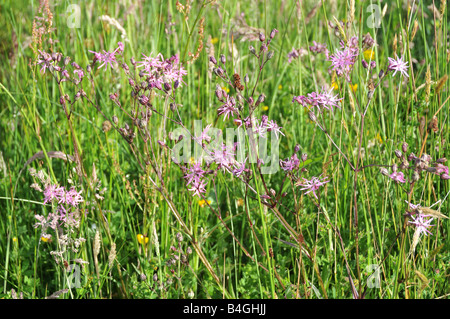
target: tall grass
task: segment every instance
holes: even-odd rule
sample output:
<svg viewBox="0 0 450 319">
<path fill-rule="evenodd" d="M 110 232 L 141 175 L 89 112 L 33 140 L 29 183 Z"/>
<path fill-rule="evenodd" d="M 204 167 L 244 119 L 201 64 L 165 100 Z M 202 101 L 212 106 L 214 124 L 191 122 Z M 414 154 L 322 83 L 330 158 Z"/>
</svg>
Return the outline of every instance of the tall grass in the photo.
<svg viewBox="0 0 450 319">
<path fill-rule="evenodd" d="M 247 1 L 181 1 L 80 1 L 80 27 L 70 28 L 68 23 L 74 16 L 67 0 L 50 4 L 51 20 L 37 1 L 0 2 L 1 39 L 0 52 L 0 260 L 1 298 L 13 298 L 16 291 L 26 298 L 46 298 L 57 292 L 59 298 L 324 298 L 447 298 L 449 294 L 449 223 L 445 217 L 433 219 L 432 234 L 415 239 L 407 201 L 448 214 L 449 181 L 426 171 L 413 183 L 398 184 L 380 172 L 380 167 L 398 163 L 394 150 L 401 150 L 405 141 L 408 145 L 406 156 L 428 154 L 435 160 L 448 156 L 448 99 L 449 47 L 448 10 L 442 3 L 397 1 L 387 5 L 377 1 Z M 301 177 L 328 176 L 329 183 L 318 190 L 318 201 L 296 184 L 297 179 L 281 170 L 274 174 L 261 174 L 257 163 L 252 164 L 249 183 L 219 170 L 211 180 L 203 199 L 188 192 L 182 170 L 170 157 L 174 143 L 168 135 L 179 127 L 177 120 L 193 132 L 196 119 L 222 130 L 235 124 L 217 115 L 216 85 L 232 96 L 237 90 L 214 74 L 209 56 L 219 57 L 224 54 L 228 71 L 250 78 L 244 96 L 265 94 L 265 99 L 253 112 L 259 118 L 265 114 L 283 128 L 279 151 L 282 161 L 291 156 L 298 143 L 299 155 L 308 154 L 300 165 Z M 94 59 L 89 51 L 114 50 L 120 40 L 125 45 L 124 61 L 129 64 L 132 57 L 141 62 L 143 55 L 162 53 L 167 58 L 177 53 L 188 73 L 173 99 L 151 96 L 155 111 L 146 124 L 153 138 L 129 143 L 110 125 L 117 116 L 117 126 L 134 125 L 110 96 L 117 91 L 119 104 L 130 114 L 137 101 L 131 96 L 128 81 L 120 67 L 103 69 L 92 68 L 92 82 L 82 86 L 93 103 L 83 98 L 64 110 L 59 99 L 67 93 L 73 101 L 76 91 L 70 86 L 61 85 L 47 72 L 43 75 L 35 62 L 39 52 L 31 48 L 63 53 L 84 68 Z M 34 215 L 48 215 L 55 208 L 43 202 L 43 194 L 29 186 L 40 179 L 28 169 L 40 170 L 54 183 L 82 190 L 84 215 L 74 236 L 87 239 L 76 253 L 68 253 L 66 262 L 80 266 L 80 285 L 73 287 L 73 277 L 64 263 L 56 263 L 50 252 L 58 249 L 58 239 L 44 240 Z M 345 36 L 358 36 L 359 46 L 368 32 L 376 42 L 372 55 L 375 77 L 388 66 L 388 57 L 403 56 L 408 63 L 409 78 L 387 74 L 370 97 L 372 75 L 360 65 L 366 56 L 360 53 L 349 82 L 332 73 L 325 54 L 310 52 L 313 41 L 326 44 L 331 53 L 340 48 L 337 21 L 346 21 Z M 292 101 L 293 97 L 333 87 L 342 100 L 341 108 L 318 115 L 318 122 L 311 121 L 307 109 Z M 268 47 L 275 54 L 261 70 L 260 61 L 249 50 L 250 44 L 259 50 L 259 31 L 268 37 L 273 27 L 279 31 Z M 52 21 L 51 29 L 40 44 L 32 34 L 33 21 Z M 370 28 L 373 14 L 368 8 L 370 4 L 379 9 L 379 28 Z M 143 151 L 154 166 L 141 162 L 137 152 Z M 294 47 L 301 55 L 288 63 L 288 55 Z M 274 206 L 264 195 L 278 199 Z M 79 258 L 89 262 L 81 265 L 73 261 Z M 379 282 L 368 276 L 379 273 Z"/>
</svg>

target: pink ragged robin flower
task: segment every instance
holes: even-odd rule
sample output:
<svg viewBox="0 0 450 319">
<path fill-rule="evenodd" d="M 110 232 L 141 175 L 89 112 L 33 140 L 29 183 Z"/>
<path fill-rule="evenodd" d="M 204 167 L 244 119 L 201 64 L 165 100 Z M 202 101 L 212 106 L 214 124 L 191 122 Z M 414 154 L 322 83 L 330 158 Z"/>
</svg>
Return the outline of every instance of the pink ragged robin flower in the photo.
<svg viewBox="0 0 450 319">
<path fill-rule="evenodd" d="M 194 180 L 192 184 L 192 187 L 189 189 L 188 190 L 193 192 L 193 196 L 197 196 L 201 197 L 201 193 L 202 194 L 206 193 L 206 188 L 205 188 L 207 184 L 208 183 L 203 180 Z"/>
<path fill-rule="evenodd" d="M 418 214 L 416 217 L 412 216 L 410 217 L 414 220 L 408 222 L 416 226 L 416 230 L 419 232 L 419 236 L 422 232 L 426 235 L 432 233 L 427 229 L 429 228 L 433 226 L 435 226 L 430 224 L 431 223 L 433 219 L 430 215 Z"/>
<path fill-rule="evenodd" d="M 313 177 L 309 180 L 308 180 L 304 178 L 303 179 L 302 181 L 297 183 L 298 186 L 302 186 L 304 187 L 300 189 L 303 190 L 307 190 L 307 192 L 305 192 L 305 195 L 311 192 L 312 192 L 316 199 L 318 199 L 316 192 L 319 188 L 329 182 L 330 181 L 326 180 L 328 177 L 319 178 L 317 177 Z"/>
<path fill-rule="evenodd" d="M 353 48 L 348 48 L 341 51 L 337 49 L 335 53 L 328 56 L 328 60 L 332 62 L 332 69 L 336 72 L 337 76 L 345 76 L 348 81 L 350 81 L 350 72 L 352 71 L 354 63 L 355 63 L 358 55 L 358 51 Z"/>
<path fill-rule="evenodd" d="M 289 158 L 284 161 L 280 161 L 280 165 L 283 170 L 288 172 L 293 171 L 293 170 L 298 168 L 300 163 L 300 161 L 297 156 L 297 154 L 294 154 Z"/>
<path fill-rule="evenodd" d="M 224 122 L 228 117 L 229 115 L 234 116 L 234 113 L 238 113 L 238 109 L 235 107 L 236 103 L 235 99 L 232 97 L 227 96 L 226 99 L 225 104 L 222 105 L 218 110 L 218 115 L 224 115 Z"/>
<path fill-rule="evenodd" d="M 409 63 L 402 60 L 404 59 L 402 57 L 395 59 L 388 57 L 389 63 L 388 70 L 393 71 L 394 71 L 393 75 L 394 77 L 396 73 L 399 72 L 406 77 L 409 77 L 408 72 L 407 73 L 408 69 L 407 63 Z"/>
<path fill-rule="evenodd" d="M 404 176 L 403 172 L 400 172 L 396 171 L 398 172 L 393 172 L 389 177 L 395 181 L 397 183 L 405 183 L 406 181 L 404 177 Z"/>
</svg>

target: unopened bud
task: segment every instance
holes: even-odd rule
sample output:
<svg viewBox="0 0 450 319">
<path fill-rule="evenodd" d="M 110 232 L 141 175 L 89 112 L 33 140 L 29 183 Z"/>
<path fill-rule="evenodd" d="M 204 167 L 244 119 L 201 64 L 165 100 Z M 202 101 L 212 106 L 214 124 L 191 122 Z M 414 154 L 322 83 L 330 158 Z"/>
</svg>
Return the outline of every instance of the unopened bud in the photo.
<svg viewBox="0 0 450 319">
<path fill-rule="evenodd" d="M 312 111 L 311 110 L 308 114 L 309 118 L 312 122 L 316 122 L 317 120 L 317 118 L 314 112 Z"/>
<path fill-rule="evenodd" d="M 437 159 L 436 162 L 442 164 L 446 162 L 447 160 L 444 156 L 443 158 Z"/>
<path fill-rule="evenodd" d="M 160 146 L 165 147 L 166 147 L 166 145 L 163 141 L 159 140 L 157 142 Z"/>
<path fill-rule="evenodd" d="M 381 174 L 385 176 L 389 176 L 389 173 L 387 169 L 385 168 L 381 168 L 380 171 Z"/>
<path fill-rule="evenodd" d="M 273 39 L 276 34 L 277 32 L 278 34 L 278 30 L 276 29 L 272 29 L 271 33 L 270 34 L 270 39 Z"/>
<path fill-rule="evenodd" d="M 118 117 L 117 116 L 113 116 L 112 119 L 113 122 L 116 126 L 118 123 Z"/>
<path fill-rule="evenodd" d="M 394 152 L 396 157 L 400 159 L 401 159 L 403 155 L 401 151 L 399 150 L 395 150 L 395 152 Z"/>
<path fill-rule="evenodd" d="M 420 178 L 420 176 L 418 172 L 416 171 L 414 171 L 412 175 L 412 180 L 413 182 L 417 182 Z"/>
<path fill-rule="evenodd" d="M 298 144 L 296 144 L 294 148 L 294 152 L 296 153 L 299 152 L 300 148 L 300 145 Z"/>
<path fill-rule="evenodd" d="M 306 161 L 308 156 L 307 155 L 306 153 L 303 153 L 301 157 L 302 161 L 305 162 Z"/>
<path fill-rule="evenodd" d="M 361 61 L 363 68 L 368 68 L 369 66 L 369 65 L 365 60 L 362 60 L 362 63 Z"/>
<path fill-rule="evenodd" d="M 440 174 L 440 178 L 443 180 L 447 180 L 450 179 L 450 175 L 446 174 L 442 174 L 441 176 Z"/>
<path fill-rule="evenodd" d="M 265 40 L 265 35 L 264 34 L 260 32 L 259 35 L 259 40 L 262 42 L 266 41 Z"/>
<path fill-rule="evenodd" d="M 166 91 L 170 91 L 171 87 L 170 84 L 166 82 L 165 84 L 164 82 L 164 88 Z"/>
<path fill-rule="evenodd" d="M 271 59 L 274 55 L 274 51 L 269 51 L 267 55 L 267 61 Z"/>
<path fill-rule="evenodd" d="M 225 64 L 226 63 L 226 59 L 224 55 L 222 54 L 221 53 L 220 60 L 222 64 Z"/>
<path fill-rule="evenodd" d="M 217 61 L 214 56 L 210 56 L 209 60 L 211 60 L 209 61 L 216 65 L 217 63 Z"/>
<path fill-rule="evenodd" d="M 265 96 L 266 95 L 263 94 L 259 95 L 259 96 L 255 104 L 255 106 L 257 106 L 264 101 L 265 97 Z"/>
<path fill-rule="evenodd" d="M 256 51 L 254 47 L 253 46 L 249 46 L 249 49 L 252 54 L 256 55 Z"/>
<path fill-rule="evenodd" d="M 249 82 L 249 78 L 248 74 L 245 74 L 244 79 L 244 83 L 248 83 Z"/>
<path fill-rule="evenodd" d="M 404 143 L 403 141 L 402 148 L 403 153 L 405 153 L 406 155 L 407 151 L 408 145 L 405 141 Z"/>
</svg>

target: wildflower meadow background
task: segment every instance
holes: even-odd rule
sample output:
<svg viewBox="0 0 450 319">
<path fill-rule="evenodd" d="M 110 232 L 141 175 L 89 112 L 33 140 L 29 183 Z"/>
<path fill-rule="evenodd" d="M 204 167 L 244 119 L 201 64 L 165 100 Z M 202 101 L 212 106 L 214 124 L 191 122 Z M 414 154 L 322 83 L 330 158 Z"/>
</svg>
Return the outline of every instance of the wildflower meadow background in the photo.
<svg viewBox="0 0 450 319">
<path fill-rule="evenodd" d="M 79 298 L 188 299 L 295 299 L 344 298 L 393 299 L 397 298 L 444 299 L 450 297 L 449 180 L 448 155 L 450 42 L 449 17 L 446 1 L 388 1 L 202 0 L 32 1 L 0 1 L 0 297 L 7 299 Z"/>
</svg>

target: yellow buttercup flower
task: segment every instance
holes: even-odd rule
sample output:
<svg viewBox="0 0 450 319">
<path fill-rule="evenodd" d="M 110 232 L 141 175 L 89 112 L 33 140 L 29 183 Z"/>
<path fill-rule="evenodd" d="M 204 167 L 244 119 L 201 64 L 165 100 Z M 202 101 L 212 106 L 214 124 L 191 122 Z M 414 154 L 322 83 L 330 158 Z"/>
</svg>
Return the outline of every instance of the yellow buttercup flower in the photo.
<svg viewBox="0 0 450 319">
<path fill-rule="evenodd" d="M 218 43 L 219 41 L 220 40 L 216 37 L 212 38 L 211 39 L 211 43 L 214 44 Z"/>
<path fill-rule="evenodd" d="M 281 90 L 283 86 L 280 84 L 278 87 L 279 90 Z"/>
<path fill-rule="evenodd" d="M 377 133 L 376 139 L 381 143 L 383 143 L 383 141 L 379 133 Z"/>
<path fill-rule="evenodd" d="M 202 200 L 198 200 L 200 201 L 198 202 L 200 207 L 204 207 L 208 204 L 211 204 L 211 200 L 209 200 L 205 201 L 203 198 Z"/>
<path fill-rule="evenodd" d="M 270 108 L 267 106 L 263 106 L 262 109 L 264 111 L 266 111 Z"/>
<path fill-rule="evenodd" d="M 224 87 L 221 88 L 228 93 L 230 92 L 229 88 L 228 88 L 224 86 Z"/>
<path fill-rule="evenodd" d="M 138 242 L 141 244 L 147 244 L 149 240 L 149 238 L 141 234 L 138 234 L 137 237 Z"/>
<path fill-rule="evenodd" d="M 356 92 L 358 85 L 357 84 L 351 85 L 350 83 L 350 87 L 353 92 Z"/>
<path fill-rule="evenodd" d="M 339 86 L 338 86 L 337 82 L 333 82 L 332 85 L 331 85 L 334 90 L 338 90 Z"/>
<path fill-rule="evenodd" d="M 240 207 L 244 205 L 244 200 L 241 198 L 240 197 L 237 201 L 237 206 Z"/>
<path fill-rule="evenodd" d="M 375 52 L 373 50 L 369 49 L 368 49 L 363 52 L 364 59 L 365 58 L 367 60 L 374 60 L 375 58 Z"/>
</svg>

